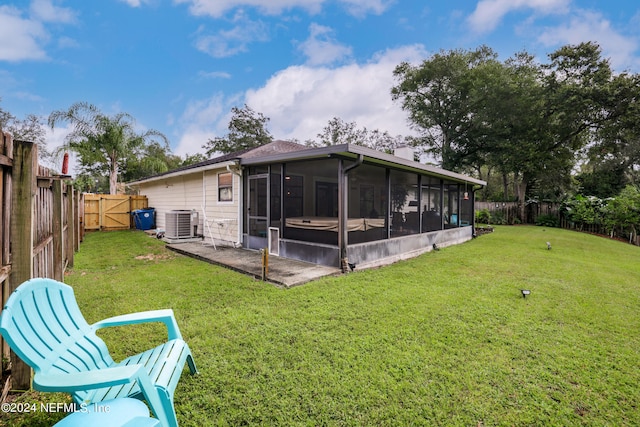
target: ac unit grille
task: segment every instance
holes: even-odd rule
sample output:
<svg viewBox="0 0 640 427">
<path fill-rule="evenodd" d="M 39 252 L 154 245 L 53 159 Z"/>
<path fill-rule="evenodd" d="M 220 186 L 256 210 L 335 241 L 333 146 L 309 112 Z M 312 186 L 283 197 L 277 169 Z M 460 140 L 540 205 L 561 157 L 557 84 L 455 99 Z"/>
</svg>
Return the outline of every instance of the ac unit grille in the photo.
<svg viewBox="0 0 640 427">
<path fill-rule="evenodd" d="M 183 238 L 189 238 L 193 237 L 192 216 L 192 211 L 186 210 L 176 210 L 172 211 L 166 212 L 165 217 L 165 236 L 168 238 L 178 239 Z"/>
</svg>

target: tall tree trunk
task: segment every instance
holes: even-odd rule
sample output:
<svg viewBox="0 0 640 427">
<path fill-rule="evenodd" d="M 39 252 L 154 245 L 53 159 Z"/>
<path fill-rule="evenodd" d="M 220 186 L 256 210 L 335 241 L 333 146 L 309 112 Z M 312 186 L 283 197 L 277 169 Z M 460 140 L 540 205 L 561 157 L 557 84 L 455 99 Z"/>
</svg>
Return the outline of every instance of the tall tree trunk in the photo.
<svg viewBox="0 0 640 427">
<path fill-rule="evenodd" d="M 503 201 L 508 201 L 508 174 L 505 172 L 504 171 L 502 175 L 503 181 L 503 192 L 504 196 L 503 197 Z"/>
<path fill-rule="evenodd" d="M 117 194 L 117 185 L 118 167 L 117 162 L 113 161 L 112 161 L 110 170 L 109 179 L 109 192 L 112 196 L 113 195 Z"/>
<path fill-rule="evenodd" d="M 517 174 L 514 174 L 514 179 L 516 195 L 518 202 L 519 213 L 520 219 L 522 223 L 526 223 L 526 196 L 527 180 L 524 174 L 523 174 L 522 178 L 518 183 L 517 178 Z"/>
</svg>

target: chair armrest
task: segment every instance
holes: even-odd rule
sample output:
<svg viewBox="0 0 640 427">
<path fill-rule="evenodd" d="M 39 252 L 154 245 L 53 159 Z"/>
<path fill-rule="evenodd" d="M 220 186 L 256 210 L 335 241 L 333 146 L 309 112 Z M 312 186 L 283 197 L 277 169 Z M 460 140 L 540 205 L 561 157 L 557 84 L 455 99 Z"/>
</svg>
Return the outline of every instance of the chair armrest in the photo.
<svg viewBox="0 0 640 427">
<path fill-rule="evenodd" d="M 128 365 L 102 369 L 98 370 L 66 374 L 50 374 L 36 373 L 33 380 L 34 386 L 37 390 L 46 392 L 51 391 L 74 392 L 94 389 L 130 383 L 139 378 L 141 374 L 147 375 L 142 365 Z"/>
<path fill-rule="evenodd" d="M 67 374 L 48 374 L 36 373 L 33 380 L 34 388 L 41 391 L 73 392 L 90 390 L 137 382 L 141 392 L 157 418 L 164 421 L 164 425 L 168 425 L 167 411 L 160 398 L 158 391 L 151 381 L 143 365 L 135 365 L 119 366 L 96 370 Z"/>
<path fill-rule="evenodd" d="M 155 322 L 161 322 L 165 324 L 167 328 L 169 340 L 176 339 L 182 339 L 180 331 L 172 309 L 163 309 L 163 310 L 159 310 L 140 312 L 117 316 L 102 320 L 93 324 L 92 328 L 96 330 L 107 327 L 119 326 Z"/>
</svg>

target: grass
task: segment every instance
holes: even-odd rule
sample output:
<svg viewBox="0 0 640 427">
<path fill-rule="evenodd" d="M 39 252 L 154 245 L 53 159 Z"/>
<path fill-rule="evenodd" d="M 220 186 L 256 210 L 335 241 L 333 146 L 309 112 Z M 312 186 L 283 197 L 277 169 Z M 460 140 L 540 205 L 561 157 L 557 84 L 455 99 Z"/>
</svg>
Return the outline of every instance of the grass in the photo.
<svg viewBox="0 0 640 427">
<path fill-rule="evenodd" d="M 202 374 L 193 377 L 185 372 L 174 396 L 180 427 L 225 425 L 348 426 L 448 425 L 465 426 L 560 425 L 565 426 L 640 425 L 640 315 L 640 248 L 595 236 L 557 229 L 524 226 L 496 228 L 494 233 L 387 267 L 328 278 L 285 291 L 237 273 L 168 252 L 161 243 L 138 232 L 89 233 L 66 280 L 73 287 L 89 323 L 119 313 L 172 307 Z M 116 359 L 147 348 L 162 338 L 163 330 L 155 326 L 119 328 L 103 335 Z M 63 415 L 38 413 L 0 419 L 10 425 L 51 425 Z M 29 393 L 20 397 L 21 401 L 62 400 L 61 396 Z M 530 289 L 532 294 L 524 299 L 519 290 Z M 545 242 L 550 241 L 554 249 L 548 251 Z"/>
</svg>

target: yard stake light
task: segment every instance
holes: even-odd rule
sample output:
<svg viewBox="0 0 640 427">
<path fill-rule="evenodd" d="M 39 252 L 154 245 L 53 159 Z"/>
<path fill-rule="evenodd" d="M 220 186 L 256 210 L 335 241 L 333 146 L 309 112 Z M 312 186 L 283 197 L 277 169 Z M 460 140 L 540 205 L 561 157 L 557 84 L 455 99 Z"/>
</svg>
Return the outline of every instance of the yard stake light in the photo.
<svg viewBox="0 0 640 427">
<path fill-rule="evenodd" d="M 528 290 L 522 289 L 521 292 L 523 296 L 523 298 L 527 298 L 525 297 L 530 294 L 530 290 Z"/>
</svg>

